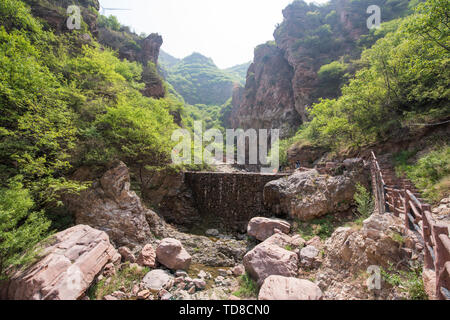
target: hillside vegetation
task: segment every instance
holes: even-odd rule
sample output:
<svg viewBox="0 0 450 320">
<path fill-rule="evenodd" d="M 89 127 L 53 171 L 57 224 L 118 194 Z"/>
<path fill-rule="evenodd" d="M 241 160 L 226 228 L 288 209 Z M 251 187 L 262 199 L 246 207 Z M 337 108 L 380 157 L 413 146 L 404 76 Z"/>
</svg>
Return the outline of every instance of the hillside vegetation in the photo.
<svg viewBox="0 0 450 320">
<path fill-rule="evenodd" d="M 95 40 L 83 41 L 81 35 L 90 31 L 84 25 L 83 30 L 57 34 L 45 27 L 44 23 L 32 16 L 28 6 L 19 0 L 2 0 L 0 4 L 0 104 L 2 109 L 0 123 L 0 275 L 4 266 L 23 263 L 22 253 L 48 233 L 50 212 L 61 203 L 59 197 L 60 193 L 75 192 L 87 187 L 67 178 L 73 169 L 83 166 L 102 166 L 114 159 L 119 159 L 135 166 L 163 166 L 169 162 L 172 145 L 169 132 L 177 127 L 169 112 L 180 103 L 172 96 L 157 100 L 145 97 L 140 93 L 143 87 L 141 76 L 143 66 L 137 62 L 121 61 L 112 50 L 102 48 Z"/>
<path fill-rule="evenodd" d="M 245 78 L 242 70 L 246 66 L 240 66 L 235 69 L 229 70 L 222 70 L 217 67 L 212 60 L 198 53 L 193 54 L 181 60 L 174 64 L 175 60 L 168 58 L 167 55 L 162 54 L 162 73 L 166 75 L 166 79 L 183 98 L 189 104 L 194 105 L 198 104 L 209 105 L 222 105 L 231 97 L 233 88 L 236 83 L 243 83 Z"/>
</svg>

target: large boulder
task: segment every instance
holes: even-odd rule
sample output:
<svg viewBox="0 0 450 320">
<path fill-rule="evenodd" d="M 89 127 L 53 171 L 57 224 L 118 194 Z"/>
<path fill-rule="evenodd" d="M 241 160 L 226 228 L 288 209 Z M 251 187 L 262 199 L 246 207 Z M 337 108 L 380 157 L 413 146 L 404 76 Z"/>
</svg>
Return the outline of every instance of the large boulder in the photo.
<svg viewBox="0 0 450 320">
<path fill-rule="evenodd" d="M 279 275 L 287 277 L 296 277 L 298 270 L 298 255 L 294 252 L 285 249 L 284 245 L 289 244 L 279 233 L 259 245 L 249 252 L 244 257 L 244 265 L 246 270 L 252 278 L 256 280 L 260 287 L 266 278 L 272 275 Z"/>
<path fill-rule="evenodd" d="M 277 229 L 286 234 L 288 234 L 291 227 L 289 223 L 285 221 L 277 219 L 272 219 L 261 217 L 256 217 L 251 219 L 248 225 L 247 231 L 249 235 L 256 238 L 257 240 L 264 241 L 273 235 Z"/>
<path fill-rule="evenodd" d="M 318 286 L 310 281 L 289 277 L 291 278 L 273 275 L 267 278 L 264 282 L 260 290 L 258 299 L 261 300 L 322 300 L 323 294 Z"/>
<path fill-rule="evenodd" d="M 303 172 L 297 172 L 289 177 L 270 182 L 264 187 L 264 203 L 268 210 L 277 215 L 288 215 L 292 218 L 297 218 L 303 221 L 309 221 L 323 216 L 330 213 L 348 211 L 354 202 L 354 195 L 356 191 L 356 183 L 360 182 L 364 185 L 368 185 L 369 172 L 367 171 L 363 161 L 355 163 L 353 161 L 350 166 L 342 166 L 343 171 L 342 175 L 331 176 L 326 174 L 321 174 L 316 170 L 311 170 Z"/>
<path fill-rule="evenodd" d="M 191 262 L 191 257 L 187 251 L 183 247 L 180 241 L 175 239 L 170 238 L 166 238 L 161 241 L 158 246 L 156 250 L 156 257 L 159 262 L 168 268 L 174 270 L 188 270 Z"/>
<path fill-rule="evenodd" d="M 117 161 L 112 164 L 109 169 L 98 181 L 94 182 L 92 188 L 83 192 L 78 196 L 66 196 L 66 203 L 70 211 L 74 213 L 77 224 L 85 224 L 106 232 L 109 236 L 112 242 L 117 246 L 125 246 L 132 248 L 148 242 L 152 236 L 152 232 L 156 234 L 160 233 L 161 223 L 156 214 L 144 206 L 136 193 L 130 190 L 130 177 L 128 169 L 123 162 Z M 153 223 L 150 227 L 149 222 Z"/>
<path fill-rule="evenodd" d="M 28 268 L 13 274 L 9 281 L 5 282 L 0 291 L 0 299 L 19 300 L 75 300 L 83 298 L 87 290 L 106 265 L 112 262 L 120 262 L 120 255 L 110 243 L 108 235 L 103 232 L 84 225 L 79 225 L 57 234 L 42 244 L 43 250 L 38 261 Z"/>
</svg>

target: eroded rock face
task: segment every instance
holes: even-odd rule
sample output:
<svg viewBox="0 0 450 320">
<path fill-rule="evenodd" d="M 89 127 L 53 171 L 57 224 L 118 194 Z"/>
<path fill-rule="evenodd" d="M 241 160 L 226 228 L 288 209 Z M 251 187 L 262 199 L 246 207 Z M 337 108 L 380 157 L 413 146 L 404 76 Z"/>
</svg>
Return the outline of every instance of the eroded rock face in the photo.
<svg viewBox="0 0 450 320">
<path fill-rule="evenodd" d="M 355 166 L 351 170 L 347 170 L 341 175 L 336 176 L 322 175 L 317 171 L 313 170 L 302 172 L 296 172 L 292 176 L 268 183 L 264 189 L 264 202 L 267 208 L 273 213 L 277 215 L 287 215 L 293 218 L 297 218 L 303 221 L 308 221 L 325 215 L 329 213 L 342 212 L 348 210 L 352 206 L 357 182 L 368 185 L 369 172 L 365 169 L 363 162 L 360 162 L 359 166 Z"/>
<path fill-rule="evenodd" d="M 339 228 L 325 244 L 326 260 L 324 264 L 344 267 L 350 270 L 363 270 L 372 265 L 382 266 L 387 268 L 389 263 L 397 263 L 402 259 L 401 250 L 402 244 L 395 240 L 395 234 L 402 235 L 406 235 L 402 220 L 390 214 L 381 215 L 375 214 L 364 222 L 364 227 L 360 230 L 355 230 L 351 228 Z"/>
<path fill-rule="evenodd" d="M 168 268 L 174 270 L 188 270 L 192 259 L 188 252 L 184 249 L 180 241 L 170 238 L 166 238 L 161 241 L 156 250 L 156 257 L 159 262 Z"/>
<path fill-rule="evenodd" d="M 260 287 L 266 278 L 272 275 L 280 275 L 286 277 L 296 277 L 298 270 L 298 257 L 296 253 L 289 251 L 278 245 L 278 244 L 285 243 L 278 233 L 259 245 L 245 255 L 243 260 L 245 268 L 252 278 L 256 280 Z"/>
<path fill-rule="evenodd" d="M 106 232 L 114 243 L 118 246 L 126 246 L 133 249 L 136 245 L 147 243 L 152 236 L 150 225 L 152 226 L 152 231 L 157 235 L 160 231 L 162 223 L 155 213 L 145 207 L 136 193 L 130 190 L 130 178 L 128 169 L 124 163 L 119 161 L 112 164 L 110 168 L 90 189 L 83 192 L 78 196 L 66 196 L 66 203 L 69 210 L 75 214 L 77 224 L 85 224 Z"/>
<path fill-rule="evenodd" d="M 318 286 L 310 281 L 290 277 L 274 276 L 269 276 L 264 282 L 260 290 L 258 300 L 267 300 L 271 301 L 276 300 L 322 300 L 323 294 Z"/>
<path fill-rule="evenodd" d="M 78 225 L 53 236 L 48 245 L 45 246 L 40 260 L 27 269 L 16 273 L 0 290 L 0 299 L 17 300 L 74 300 L 81 299 L 94 280 L 102 271 L 105 266 L 112 262 L 120 262 L 120 255 L 110 243 L 108 235 L 104 232 L 97 230 L 85 225 Z"/>
<path fill-rule="evenodd" d="M 261 217 L 257 217 L 250 220 L 247 230 L 248 235 L 256 238 L 257 240 L 264 241 L 270 237 L 274 234 L 276 229 L 286 234 L 289 233 L 291 227 L 289 223 L 285 221 L 278 219 L 273 219 Z"/>
<path fill-rule="evenodd" d="M 235 91 L 233 104 L 234 106 L 231 117 L 231 123 L 234 128 L 253 129 L 280 129 L 282 138 L 288 136 L 291 132 L 291 128 L 297 128 L 301 123 L 300 115 L 296 112 L 295 107 L 294 94 L 292 88 L 291 80 L 293 76 L 293 69 L 284 58 L 284 53 L 274 44 L 266 44 L 258 46 L 255 50 L 254 62 L 250 67 L 248 71 L 245 90 L 244 94 Z"/>
</svg>

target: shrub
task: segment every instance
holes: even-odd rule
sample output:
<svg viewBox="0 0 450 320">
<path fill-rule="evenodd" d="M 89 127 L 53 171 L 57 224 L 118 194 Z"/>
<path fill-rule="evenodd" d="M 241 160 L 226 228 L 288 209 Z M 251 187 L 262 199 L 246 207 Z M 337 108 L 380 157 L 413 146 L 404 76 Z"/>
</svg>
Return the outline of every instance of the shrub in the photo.
<svg viewBox="0 0 450 320">
<path fill-rule="evenodd" d="M 34 203 L 28 190 L 24 189 L 20 181 L 22 177 L 16 177 L 10 181 L 8 188 L 0 189 L 0 280 L 6 277 L 6 269 L 10 267 L 23 266 L 32 261 L 36 254 L 35 247 L 38 242 L 44 238 L 47 233 L 50 223 L 44 216 L 43 212 L 38 212 L 32 211 Z"/>
<path fill-rule="evenodd" d="M 252 279 L 248 273 L 245 273 L 239 280 L 240 286 L 239 290 L 232 294 L 236 296 L 236 297 L 243 298 L 253 298 L 258 296 L 258 288 L 256 282 Z"/>
<path fill-rule="evenodd" d="M 373 196 L 365 187 L 358 183 L 356 186 L 357 191 L 354 196 L 354 199 L 357 205 L 358 216 L 361 221 L 366 219 L 373 213 L 374 207 L 374 198 Z"/>
</svg>

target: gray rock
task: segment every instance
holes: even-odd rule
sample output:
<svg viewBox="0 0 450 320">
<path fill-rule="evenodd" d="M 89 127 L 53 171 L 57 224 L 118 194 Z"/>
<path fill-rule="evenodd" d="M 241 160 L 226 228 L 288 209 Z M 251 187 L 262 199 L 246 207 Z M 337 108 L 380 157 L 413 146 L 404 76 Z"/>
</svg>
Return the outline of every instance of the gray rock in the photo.
<svg viewBox="0 0 450 320">
<path fill-rule="evenodd" d="M 149 271 L 142 281 L 145 288 L 153 292 L 158 292 L 163 289 L 163 287 L 173 279 L 173 276 L 168 272 L 164 270 L 159 269 L 157 270 Z"/>
</svg>

